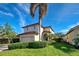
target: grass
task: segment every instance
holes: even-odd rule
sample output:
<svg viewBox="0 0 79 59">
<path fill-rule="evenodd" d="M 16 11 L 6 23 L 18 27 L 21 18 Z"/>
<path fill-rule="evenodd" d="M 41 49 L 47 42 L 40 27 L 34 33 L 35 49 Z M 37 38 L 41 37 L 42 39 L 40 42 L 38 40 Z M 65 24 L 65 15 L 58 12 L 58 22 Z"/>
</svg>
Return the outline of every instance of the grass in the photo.
<svg viewBox="0 0 79 59">
<path fill-rule="evenodd" d="M 74 48 L 74 47 L 65 43 L 61 42 L 55 42 L 57 43 L 53 43 L 53 44 L 46 47 L 45 48 L 33 49 L 25 48 L 27 49 L 17 49 L 4 51 L 0 52 L 0 56 L 79 56 L 79 50 Z"/>
</svg>

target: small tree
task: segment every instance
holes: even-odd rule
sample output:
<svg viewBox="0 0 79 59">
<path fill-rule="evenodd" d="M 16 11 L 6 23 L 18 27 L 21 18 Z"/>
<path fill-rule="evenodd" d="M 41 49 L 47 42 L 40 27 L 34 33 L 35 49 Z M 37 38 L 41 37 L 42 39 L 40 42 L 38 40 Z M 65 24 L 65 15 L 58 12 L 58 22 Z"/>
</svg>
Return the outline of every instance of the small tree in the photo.
<svg viewBox="0 0 79 59">
<path fill-rule="evenodd" d="M 53 34 L 54 39 L 52 39 L 58 42 L 61 42 L 62 38 L 64 35 L 63 33 L 57 33 Z"/>
<path fill-rule="evenodd" d="M 12 39 L 16 38 L 16 33 L 14 32 L 10 32 L 10 33 L 3 35 L 3 39 L 4 38 L 8 39 L 9 44 L 12 40 Z"/>
<path fill-rule="evenodd" d="M 60 38 L 61 38 L 65 35 L 62 33 L 56 33 L 55 35 Z"/>
<path fill-rule="evenodd" d="M 49 39 L 49 33 L 48 32 L 44 32 L 44 36 L 43 36 L 46 41 L 50 40 Z"/>
<path fill-rule="evenodd" d="M 44 39 L 50 41 L 48 40 L 52 40 L 53 36 L 54 35 L 49 32 L 44 32 Z"/>
<path fill-rule="evenodd" d="M 0 26 L 0 36 L 5 33 L 4 32 L 3 26 Z"/>
<path fill-rule="evenodd" d="M 0 35 L 0 37 L 7 39 L 8 39 L 9 44 L 11 42 L 9 41 L 13 40 L 11 39 L 16 37 L 16 33 L 14 32 L 12 26 L 11 28 L 10 24 L 7 23 L 3 25 L 5 26 L 2 27 L 3 31 L 1 32 L 4 33 Z"/>
<path fill-rule="evenodd" d="M 74 43 L 77 47 L 79 44 L 79 38 L 75 38 L 74 41 Z"/>
</svg>

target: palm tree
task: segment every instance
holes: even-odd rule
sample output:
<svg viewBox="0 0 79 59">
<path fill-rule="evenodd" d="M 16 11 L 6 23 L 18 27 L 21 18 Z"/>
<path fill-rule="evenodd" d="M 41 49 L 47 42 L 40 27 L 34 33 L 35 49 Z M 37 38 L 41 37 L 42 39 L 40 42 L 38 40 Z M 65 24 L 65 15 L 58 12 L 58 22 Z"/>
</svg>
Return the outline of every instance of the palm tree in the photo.
<svg viewBox="0 0 79 59">
<path fill-rule="evenodd" d="M 32 17 L 34 18 L 35 12 L 38 7 L 39 9 L 39 41 L 41 38 L 41 21 L 43 17 L 46 13 L 47 9 L 47 3 L 31 3 L 30 12 Z"/>
</svg>

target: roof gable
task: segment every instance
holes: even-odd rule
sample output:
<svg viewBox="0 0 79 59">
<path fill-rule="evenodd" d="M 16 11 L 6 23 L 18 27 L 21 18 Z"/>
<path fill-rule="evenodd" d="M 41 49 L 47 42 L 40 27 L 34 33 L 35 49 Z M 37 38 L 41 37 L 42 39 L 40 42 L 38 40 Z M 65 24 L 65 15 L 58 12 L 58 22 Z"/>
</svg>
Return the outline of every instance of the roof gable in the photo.
<svg viewBox="0 0 79 59">
<path fill-rule="evenodd" d="M 39 25 L 39 23 L 34 23 L 36 24 L 27 25 L 21 28 L 31 27 L 29 26 Z"/>
<path fill-rule="evenodd" d="M 74 27 L 69 30 L 66 35 L 70 33 L 74 30 L 78 28 L 79 28 L 79 25 L 78 25 Z"/>
</svg>

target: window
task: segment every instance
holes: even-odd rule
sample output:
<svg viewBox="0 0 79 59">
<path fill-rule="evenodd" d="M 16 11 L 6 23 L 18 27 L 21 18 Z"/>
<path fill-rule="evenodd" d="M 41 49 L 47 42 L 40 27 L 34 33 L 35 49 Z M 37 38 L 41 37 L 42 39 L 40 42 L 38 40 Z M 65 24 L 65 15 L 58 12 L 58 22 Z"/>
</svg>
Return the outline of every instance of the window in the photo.
<svg viewBox="0 0 79 59">
<path fill-rule="evenodd" d="M 27 29 L 28 31 L 28 26 Z"/>
<path fill-rule="evenodd" d="M 35 30 L 35 25 L 34 28 Z"/>
</svg>

